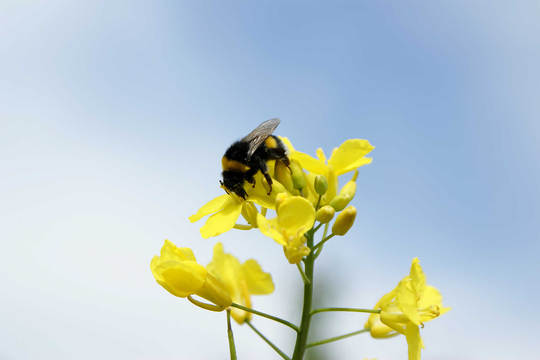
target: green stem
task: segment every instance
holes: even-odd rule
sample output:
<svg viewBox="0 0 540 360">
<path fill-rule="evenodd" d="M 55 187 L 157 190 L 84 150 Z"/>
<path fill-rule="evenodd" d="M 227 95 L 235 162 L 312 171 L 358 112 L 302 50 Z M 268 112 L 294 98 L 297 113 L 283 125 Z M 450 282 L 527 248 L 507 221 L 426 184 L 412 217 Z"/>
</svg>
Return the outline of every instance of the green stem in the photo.
<svg viewBox="0 0 540 360">
<path fill-rule="evenodd" d="M 317 346 L 340 340 L 359 334 L 364 333 L 369 331 L 369 329 L 364 329 L 349 333 L 339 336 L 333 337 L 323 340 L 311 343 L 306 345 L 306 348 Z"/>
<path fill-rule="evenodd" d="M 319 229 L 323 224 L 324 223 L 319 223 L 315 228 L 314 226 L 313 233 L 314 233 L 319 230 Z"/>
<path fill-rule="evenodd" d="M 313 238 L 314 232 L 310 230 L 306 235 L 307 241 L 307 245 L 311 250 L 309 255 L 305 259 L 305 273 L 310 282 L 304 284 L 304 293 L 302 315 L 300 329 L 297 335 L 293 356 L 293 360 L 302 360 L 305 351 L 311 319 L 311 311 L 313 292 L 314 255 L 313 250 Z"/>
<path fill-rule="evenodd" d="M 318 210 L 319 208 L 322 197 L 322 195 L 319 195 L 317 203 L 315 209 Z"/>
<path fill-rule="evenodd" d="M 250 321 L 246 320 L 245 323 L 257 334 L 285 360 L 290 360 L 290 358 L 281 350 L 274 344 L 268 339 L 258 330 L 252 325 Z"/>
<path fill-rule="evenodd" d="M 322 245 L 336 235 L 334 234 L 330 234 L 330 235 L 326 237 L 314 246 L 312 250 L 315 250 L 321 247 Z"/>
<path fill-rule="evenodd" d="M 296 265 L 302 277 L 302 279 L 305 285 L 306 284 L 310 282 L 310 281 L 307 277 L 300 264 L 301 263 L 297 263 Z"/>
<path fill-rule="evenodd" d="M 314 256 L 315 259 L 317 259 L 321 252 L 323 248 L 322 244 L 321 246 L 316 249 Z M 326 236 L 328 231 L 329 223 L 326 223 L 324 229 L 322 237 L 323 240 Z"/>
<path fill-rule="evenodd" d="M 249 312 L 278 322 L 291 328 L 297 332 L 299 331 L 299 328 L 295 325 L 285 320 L 278 317 L 267 314 L 260 311 L 255 310 L 236 303 L 232 303 L 230 306 Z"/>
<path fill-rule="evenodd" d="M 329 307 L 331 308 L 323 308 L 312 310 L 309 315 L 312 315 L 323 312 L 352 312 L 371 313 L 378 314 L 382 311 L 379 309 L 372 309 L 352 308 L 351 308 Z"/>
<path fill-rule="evenodd" d="M 231 318 L 230 311 L 231 310 L 227 310 L 227 330 L 229 345 L 230 354 L 230 358 L 231 360 L 235 360 L 237 359 L 235 346 L 233 334 L 232 330 L 230 316 Z"/>
</svg>

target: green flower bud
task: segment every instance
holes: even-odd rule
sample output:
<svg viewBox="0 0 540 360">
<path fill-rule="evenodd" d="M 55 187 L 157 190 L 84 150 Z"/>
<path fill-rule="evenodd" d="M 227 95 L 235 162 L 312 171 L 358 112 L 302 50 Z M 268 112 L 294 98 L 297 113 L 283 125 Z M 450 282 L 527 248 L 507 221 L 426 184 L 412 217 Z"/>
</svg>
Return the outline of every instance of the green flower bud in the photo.
<svg viewBox="0 0 540 360">
<path fill-rule="evenodd" d="M 343 210 L 337 217 L 332 227 L 332 234 L 343 236 L 347 233 L 354 223 L 357 212 L 355 206 L 349 206 Z"/>
<path fill-rule="evenodd" d="M 321 195 L 321 196 L 325 194 L 327 192 L 328 188 L 328 182 L 325 176 L 321 175 L 317 175 L 315 178 L 314 183 L 314 188 L 317 194 Z"/>
<path fill-rule="evenodd" d="M 332 220 L 334 216 L 335 212 L 334 208 L 328 205 L 326 205 L 322 207 L 316 212 L 316 220 L 320 222 L 321 223 L 325 223 L 325 224 Z"/>
<path fill-rule="evenodd" d="M 295 189 L 301 190 L 302 189 L 306 186 L 306 182 L 305 175 L 302 168 L 301 167 L 296 161 L 291 161 L 290 165 L 289 166 L 291 170 L 292 174 L 293 185 Z"/>
</svg>

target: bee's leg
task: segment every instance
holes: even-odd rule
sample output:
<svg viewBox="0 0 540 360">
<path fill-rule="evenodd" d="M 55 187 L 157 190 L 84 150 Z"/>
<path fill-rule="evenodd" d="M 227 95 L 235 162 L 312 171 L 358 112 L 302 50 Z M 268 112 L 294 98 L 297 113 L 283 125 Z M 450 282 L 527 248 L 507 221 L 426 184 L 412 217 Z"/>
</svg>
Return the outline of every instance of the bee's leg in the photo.
<svg viewBox="0 0 540 360">
<path fill-rule="evenodd" d="M 272 184 L 273 182 L 271 177 L 268 172 L 268 169 L 266 163 L 263 159 L 260 159 L 259 161 L 259 165 L 260 169 L 266 180 L 269 186 L 269 190 L 267 194 L 268 196 L 272 191 Z"/>
<path fill-rule="evenodd" d="M 255 183 L 256 183 L 254 176 L 256 172 L 257 171 L 253 171 L 253 169 L 251 169 L 247 171 L 244 176 L 246 181 L 251 184 L 253 188 L 255 187 Z"/>
</svg>

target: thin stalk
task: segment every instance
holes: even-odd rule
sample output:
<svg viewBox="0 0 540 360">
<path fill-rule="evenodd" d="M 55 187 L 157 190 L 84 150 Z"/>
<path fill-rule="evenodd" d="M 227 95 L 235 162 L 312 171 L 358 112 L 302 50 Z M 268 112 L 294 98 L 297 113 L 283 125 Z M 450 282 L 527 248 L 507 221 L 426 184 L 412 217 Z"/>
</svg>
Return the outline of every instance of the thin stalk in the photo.
<svg viewBox="0 0 540 360">
<path fill-rule="evenodd" d="M 301 275 L 302 279 L 305 285 L 306 284 L 310 282 L 310 281 L 307 277 L 305 273 L 300 264 L 301 263 L 297 263 L 296 265 Z"/>
<path fill-rule="evenodd" d="M 319 195 L 317 203 L 315 209 L 318 210 L 319 208 L 322 196 L 323 195 Z"/>
<path fill-rule="evenodd" d="M 321 247 L 322 245 L 333 237 L 337 235 L 334 234 L 330 234 L 330 235 L 326 237 L 314 246 L 312 250 L 315 250 Z"/>
<path fill-rule="evenodd" d="M 312 347 L 329 343 L 347 338 L 356 335 L 367 332 L 369 332 L 369 329 L 363 329 L 356 331 L 342 335 L 315 342 L 306 345 L 306 349 Z"/>
<path fill-rule="evenodd" d="M 379 309 L 372 309 L 352 308 L 351 308 L 329 307 L 331 308 L 325 308 L 315 309 L 310 312 L 311 316 L 312 315 L 323 312 L 354 312 L 369 313 L 378 314 L 382 311 Z"/>
<path fill-rule="evenodd" d="M 258 330 L 252 325 L 250 321 L 246 320 L 245 323 L 257 334 L 285 360 L 290 360 L 290 358 L 281 350 L 274 344 L 268 339 Z"/>
<path fill-rule="evenodd" d="M 307 239 L 307 246 L 311 249 L 310 253 L 305 259 L 305 273 L 310 282 L 304 284 L 304 293 L 302 315 L 300 329 L 297 335 L 293 356 L 293 360 L 302 360 L 305 351 L 311 319 L 311 311 L 313 292 L 314 257 L 313 248 L 313 231 L 309 231 L 306 235 Z"/>
<path fill-rule="evenodd" d="M 289 327 L 297 332 L 299 331 L 299 328 L 295 325 L 286 320 L 282 319 L 278 317 L 267 314 L 263 312 L 252 309 L 239 304 L 233 303 L 232 302 L 231 306 L 251 313 L 273 320 Z"/>
<path fill-rule="evenodd" d="M 314 256 L 315 259 L 317 259 L 321 252 L 323 248 L 322 244 L 321 246 L 316 249 Z M 324 229 L 322 237 L 322 239 L 326 238 L 329 226 L 329 223 L 326 223 Z"/>
<path fill-rule="evenodd" d="M 230 354 L 230 359 L 232 360 L 236 360 L 237 358 L 234 340 L 231 324 L 231 319 L 230 310 L 227 310 L 227 330 L 229 346 Z"/>
<path fill-rule="evenodd" d="M 319 230 L 319 229 L 323 224 L 324 223 L 320 223 L 313 229 L 313 233 L 314 233 Z"/>
</svg>

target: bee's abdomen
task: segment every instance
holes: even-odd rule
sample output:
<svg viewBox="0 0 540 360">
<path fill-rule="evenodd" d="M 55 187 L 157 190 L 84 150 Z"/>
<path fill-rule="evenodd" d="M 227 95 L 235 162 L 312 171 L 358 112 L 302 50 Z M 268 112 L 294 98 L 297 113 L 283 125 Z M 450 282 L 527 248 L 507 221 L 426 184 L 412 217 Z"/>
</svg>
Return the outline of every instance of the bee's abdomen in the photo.
<svg viewBox="0 0 540 360">
<path fill-rule="evenodd" d="M 222 160 L 222 168 L 224 171 L 228 171 L 243 172 L 241 173 L 247 172 L 250 168 L 249 166 L 239 161 L 230 159 L 223 155 Z"/>
</svg>

